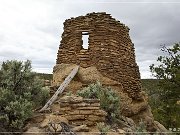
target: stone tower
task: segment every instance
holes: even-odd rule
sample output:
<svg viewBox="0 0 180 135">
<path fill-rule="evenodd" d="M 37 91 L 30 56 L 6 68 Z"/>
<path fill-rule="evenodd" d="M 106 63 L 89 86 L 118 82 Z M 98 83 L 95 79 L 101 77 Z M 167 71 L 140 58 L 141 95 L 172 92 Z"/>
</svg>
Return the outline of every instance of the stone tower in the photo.
<svg viewBox="0 0 180 135">
<path fill-rule="evenodd" d="M 130 97 L 136 100 L 140 99 L 140 94 L 141 88 L 139 68 L 135 60 L 134 46 L 129 36 L 129 28 L 115 19 L 109 14 L 103 12 L 99 13 L 90 13 L 84 16 L 80 16 L 75 18 L 67 19 L 64 23 L 64 31 L 62 35 L 62 39 L 59 47 L 56 64 L 62 64 L 60 63 L 71 64 L 75 64 L 79 65 L 84 68 L 90 67 L 91 66 L 95 66 L 98 70 L 100 72 L 105 76 L 121 83 L 123 87 L 123 90 L 129 93 Z M 83 49 L 83 42 L 82 38 L 83 34 L 89 35 L 88 42 L 88 49 Z"/>
</svg>

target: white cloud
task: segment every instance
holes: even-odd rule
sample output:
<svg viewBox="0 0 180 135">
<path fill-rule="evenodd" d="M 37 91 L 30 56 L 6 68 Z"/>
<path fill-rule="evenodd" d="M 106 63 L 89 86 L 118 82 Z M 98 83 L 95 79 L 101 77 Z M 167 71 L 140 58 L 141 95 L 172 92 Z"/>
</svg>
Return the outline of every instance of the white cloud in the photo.
<svg viewBox="0 0 180 135">
<path fill-rule="evenodd" d="M 115 18 L 130 27 L 130 34 L 132 41 L 135 45 L 136 56 L 137 62 L 140 68 L 142 78 L 150 78 L 149 65 L 156 62 L 156 57 L 160 54 L 159 47 L 162 44 L 171 44 L 175 42 L 179 42 L 180 37 L 179 33 L 180 29 L 179 25 L 180 21 L 179 15 L 180 13 L 180 3 L 175 3 L 171 1 L 162 4 L 163 0 L 157 1 L 147 1 L 141 0 L 137 2 L 135 1 L 113 1 L 97 0 L 99 1 L 92 0 L 88 1 L 80 0 L 73 1 L 67 0 L 6 0 L 0 0 L 0 60 L 1 62 L 8 59 L 13 59 L 24 60 L 28 59 L 32 60 L 32 65 L 34 70 L 40 72 L 46 72 L 51 73 L 56 60 L 57 53 L 63 29 L 63 22 L 67 19 L 85 14 L 91 12 L 95 12 L 104 11 L 111 14 Z"/>
</svg>

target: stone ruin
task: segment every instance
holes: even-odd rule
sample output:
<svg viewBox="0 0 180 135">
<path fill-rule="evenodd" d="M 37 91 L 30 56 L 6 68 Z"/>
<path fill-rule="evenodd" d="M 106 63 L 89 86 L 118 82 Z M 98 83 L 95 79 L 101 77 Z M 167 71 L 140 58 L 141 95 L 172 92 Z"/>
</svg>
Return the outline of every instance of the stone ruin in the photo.
<svg viewBox="0 0 180 135">
<path fill-rule="evenodd" d="M 100 101 L 97 99 L 85 99 L 76 95 L 67 96 L 67 91 L 71 91 L 73 93 L 92 83 L 94 83 L 98 80 L 103 86 L 109 86 L 120 95 L 120 110 L 122 117 L 121 127 L 117 130 L 120 134 L 127 132 L 134 132 L 140 120 L 144 121 L 147 127 L 146 130 L 152 132 L 156 131 L 161 132 L 167 132 L 163 125 L 156 121 L 155 122 L 150 107 L 148 104 L 148 96 L 141 90 L 141 86 L 139 70 L 135 60 L 134 47 L 129 36 L 129 28 L 123 24 L 111 17 L 110 14 L 102 13 L 90 13 L 85 16 L 81 16 L 69 19 L 64 22 L 64 30 L 58 52 L 56 64 L 53 69 L 53 79 L 51 87 L 53 91 L 52 92 L 55 96 L 54 92 L 60 85 L 65 89 L 62 94 L 50 107 L 45 114 L 32 117 L 32 123 L 30 127 L 27 131 L 27 133 L 37 130 L 39 132 L 43 132 L 47 130 L 53 132 L 62 132 L 64 128 L 63 127 L 62 122 L 73 127 L 72 131 L 79 132 L 83 131 L 97 132 L 93 127 L 99 122 L 104 122 L 108 113 L 100 108 Z M 82 38 L 83 34 L 89 34 L 88 49 L 84 49 Z M 62 84 L 68 80 L 67 78 L 72 79 L 67 87 Z M 75 76 L 69 76 L 70 74 L 76 67 L 77 69 Z"/>
<path fill-rule="evenodd" d="M 60 104 L 58 111 L 57 109 L 58 114 L 67 119 L 71 125 L 78 126 L 83 125 L 92 126 L 96 125 L 96 123 L 100 122 L 104 122 L 107 115 L 107 114 L 104 110 L 100 109 L 100 100 L 98 99 L 83 99 L 82 97 L 70 96 L 63 96 L 59 101 L 59 106 Z M 59 107 L 54 107 L 57 108 Z M 53 108 L 52 109 L 53 111 Z"/>
<path fill-rule="evenodd" d="M 141 89 L 140 75 L 138 66 L 135 59 L 134 46 L 130 38 L 129 33 L 129 28 L 115 19 L 109 14 L 103 12 L 99 13 L 93 13 L 88 14 L 84 16 L 80 16 L 75 18 L 67 19 L 64 23 L 64 30 L 60 44 L 57 57 L 56 64 L 74 64 L 79 65 L 84 68 L 95 66 L 100 73 L 104 76 L 116 81 L 122 84 L 123 90 L 127 92 L 131 98 L 137 100 L 141 99 L 140 93 Z M 83 43 L 82 36 L 85 35 L 89 35 L 88 42 L 88 49 L 83 49 Z"/>
</svg>

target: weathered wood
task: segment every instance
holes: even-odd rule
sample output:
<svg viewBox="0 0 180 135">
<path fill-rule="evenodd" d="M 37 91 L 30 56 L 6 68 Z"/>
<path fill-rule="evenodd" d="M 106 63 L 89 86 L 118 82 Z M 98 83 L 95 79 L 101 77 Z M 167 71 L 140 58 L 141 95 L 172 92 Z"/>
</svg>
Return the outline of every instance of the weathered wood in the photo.
<svg viewBox="0 0 180 135">
<path fill-rule="evenodd" d="M 74 77 L 78 71 L 79 67 L 80 66 L 78 66 L 74 68 L 71 72 L 66 78 L 63 83 L 62 83 L 58 89 L 50 99 L 45 105 L 39 112 L 43 112 L 45 110 L 56 100 L 59 95 L 60 94 L 61 94 L 68 85 L 70 82 Z"/>
</svg>

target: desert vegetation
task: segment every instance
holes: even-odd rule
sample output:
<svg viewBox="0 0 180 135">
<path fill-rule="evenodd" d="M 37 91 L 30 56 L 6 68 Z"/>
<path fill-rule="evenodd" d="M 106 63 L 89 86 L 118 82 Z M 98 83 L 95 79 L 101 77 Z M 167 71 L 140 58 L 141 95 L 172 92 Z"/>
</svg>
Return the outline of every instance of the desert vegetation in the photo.
<svg viewBox="0 0 180 135">
<path fill-rule="evenodd" d="M 31 62 L 28 60 L 24 62 L 20 61 L 12 60 L 14 61 L 4 61 L 0 69 L 0 131 L 21 131 L 26 123 L 27 120 L 32 116 L 36 109 L 42 107 L 46 103 L 49 96 L 49 88 L 43 86 L 43 80 L 52 80 L 52 74 L 44 74 L 36 73 L 32 71 Z M 162 47 L 162 51 L 166 54 L 164 56 L 160 56 L 157 60 L 160 64 L 155 66 L 154 64 L 150 65 L 150 69 L 152 73 L 156 79 L 142 79 L 141 82 L 144 90 L 148 94 L 149 98 L 149 103 L 152 109 L 153 114 L 155 119 L 164 125 L 167 129 L 171 129 L 175 131 L 179 130 L 180 124 L 180 104 L 179 106 L 180 98 L 179 96 L 180 94 L 180 45 L 179 43 L 173 46 L 172 48 Z M 115 93 L 113 89 L 109 87 L 103 87 L 98 81 L 97 83 L 88 85 L 88 86 L 77 92 L 77 95 L 84 98 L 95 99 L 100 99 L 100 108 L 107 112 L 107 118 L 106 116 L 107 123 L 98 123 L 97 126 L 100 131 L 105 133 L 109 131 L 111 123 L 117 123 L 117 125 L 122 122 L 122 119 L 120 111 L 120 101 L 121 97 Z M 133 131 L 142 132 L 146 132 L 145 125 L 142 120 L 137 128 Z M 71 95 L 70 91 L 67 95 Z"/>
<path fill-rule="evenodd" d="M 39 107 L 46 102 L 47 99 L 49 95 L 49 92 L 47 88 L 43 87 L 43 81 L 37 77 L 36 73 L 32 72 L 31 64 L 32 63 L 28 60 L 24 62 L 20 61 L 13 60 L 15 61 L 4 61 L 0 70 L 0 131 L 12 131 L 21 130 L 23 127 L 26 120 L 32 116 L 33 112 L 33 110 Z"/>
<path fill-rule="evenodd" d="M 102 85 L 98 82 L 94 84 L 90 84 L 87 88 L 86 86 L 83 90 L 78 91 L 78 95 L 83 97 L 85 98 L 100 99 L 100 105 L 101 109 L 105 110 L 108 113 L 107 118 L 108 121 L 111 122 L 111 123 L 117 121 L 115 120 L 120 118 L 120 99 L 119 95 L 115 93 L 112 89 L 113 88 L 107 87 L 102 87 Z"/>
<path fill-rule="evenodd" d="M 170 48 L 165 47 L 167 46 L 162 46 L 161 51 L 164 52 L 164 56 L 159 56 L 157 60 L 160 64 L 156 66 L 154 64 L 150 65 L 150 69 L 153 74 L 157 79 L 158 81 L 157 88 L 154 92 L 154 95 L 152 96 L 150 101 L 152 106 L 155 118 L 157 119 L 164 124 L 166 128 L 174 128 L 179 131 L 180 123 L 180 106 L 178 103 L 180 99 L 180 43 L 176 43 Z"/>
</svg>

